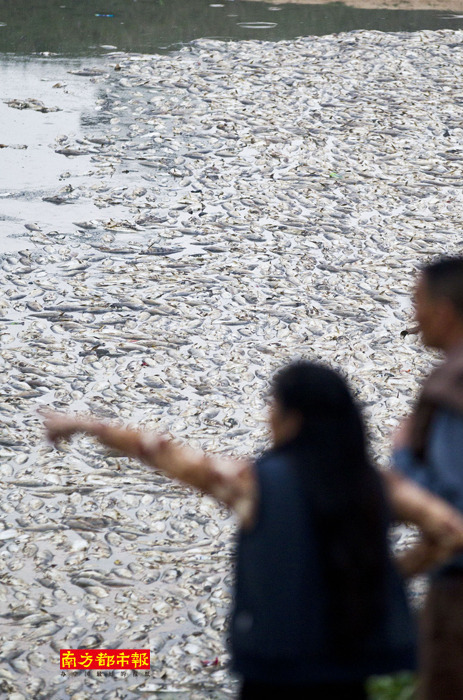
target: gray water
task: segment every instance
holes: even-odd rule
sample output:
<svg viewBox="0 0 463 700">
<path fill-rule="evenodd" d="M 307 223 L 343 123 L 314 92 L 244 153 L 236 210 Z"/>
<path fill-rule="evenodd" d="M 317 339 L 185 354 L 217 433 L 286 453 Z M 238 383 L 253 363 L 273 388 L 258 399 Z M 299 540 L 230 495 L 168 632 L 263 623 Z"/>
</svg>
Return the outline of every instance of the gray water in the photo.
<svg viewBox="0 0 463 700">
<path fill-rule="evenodd" d="M 25 56 L 42 52 L 52 52 L 72 57 L 91 56 L 104 52 L 104 46 L 111 45 L 122 51 L 153 53 L 169 50 L 198 38 L 211 37 L 226 39 L 260 39 L 274 41 L 310 35 L 322 35 L 361 29 L 378 30 L 388 32 L 463 28 L 463 15 L 443 9 L 438 11 L 419 10 L 415 11 L 395 10 L 359 9 L 340 2 L 312 5 L 289 4 L 279 5 L 241 0 L 134 0 L 55 0 L 0 0 L 0 53 L 11 53 Z"/>
<path fill-rule="evenodd" d="M 88 81 L 68 73 L 82 65 L 82 60 L 28 58 L 7 57 L 0 62 L 1 78 L 0 120 L 1 128 L 0 171 L 0 239 L 2 252 L 23 248 L 27 240 L 28 231 L 24 225 L 48 226 L 68 232 L 74 221 L 89 213 L 89 203 L 61 207 L 42 200 L 66 184 L 69 165 L 65 156 L 55 153 L 54 140 L 63 134 L 81 134 L 85 111 L 93 105 L 96 91 Z M 12 109 L 6 102 L 13 99 L 25 100 L 29 98 L 39 99 L 48 107 L 58 107 L 59 111 L 43 113 L 30 109 Z M 74 178 L 78 179 L 89 171 L 89 157 L 73 159 L 72 170 Z M 63 87 L 52 87 L 59 84 Z"/>
<path fill-rule="evenodd" d="M 57 185 L 65 186 L 68 178 L 68 160 L 50 147 L 61 134 L 79 137 L 85 124 L 85 113 L 93 104 L 96 92 L 89 81 L 68 73 L 80 66 L 97 66 L 99 58 L 113 50 L 146 53 L 161 53 L 174 50 L 191 41 L 200 38 L 283 40 L 306 35 L 321 35 L 361 29 L 372 29 L 390 32 L 463 28 L 463 16 L 444 10 L 436 11 L 370 10 L 358 9 L 338 2 L 319 5 L 275 4 L 237 0 L 210 2 L 206 0 L 106 0 L 97 4 L 94 0 L 14 0 L 0 0 L 0 145 L 7 146 L 0 149 L 0 238 L 2 251 L 24 248 L 28 232 L 24 225 L 49 226 L 50 222 L 65 233 L 75 230 L 72 222 L 92 213 L 92 204 L 84 202 L 61 207 L 42 200 L 56 192 Z M 49 107 L 58 107 L 60 111 L 41 113 L 29 109 L 19 110 L 8 107 L 7 100 L 38 98 Z M 82 157 L 72 163 L 72 177 L 84 179 L 91 170 L 89 157 Z"/>
</svg>

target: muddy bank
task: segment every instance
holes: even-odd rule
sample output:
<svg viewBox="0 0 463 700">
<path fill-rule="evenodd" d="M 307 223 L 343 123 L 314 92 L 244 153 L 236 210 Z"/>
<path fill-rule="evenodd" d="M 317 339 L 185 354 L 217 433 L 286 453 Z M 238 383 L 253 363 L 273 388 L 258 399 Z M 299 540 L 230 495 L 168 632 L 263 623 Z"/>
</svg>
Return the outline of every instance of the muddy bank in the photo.
<svg viewBox="0 0 463 700">
<path fill-rule="evenodd" d="M 362 9 L 408 10 L 410 11 L 425 10 L 434 11 L 439 10 L 459 13 L 463 13 L 463 6 L 461 0 L 349 0 L 344 3 L 335 3 Z M 330 0 L 272 0 L 272 5 L 296 4 L 301 5 L 327 5 L 331 4 Z M 267 0 L 244 0 L 247 2 L 263 2 Z"/>
</svg>

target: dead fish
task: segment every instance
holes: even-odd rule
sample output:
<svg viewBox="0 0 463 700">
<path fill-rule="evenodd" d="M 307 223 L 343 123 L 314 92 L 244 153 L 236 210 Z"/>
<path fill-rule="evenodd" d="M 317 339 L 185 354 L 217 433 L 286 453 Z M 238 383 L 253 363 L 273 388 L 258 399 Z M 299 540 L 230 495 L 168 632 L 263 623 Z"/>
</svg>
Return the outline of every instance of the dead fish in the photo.
<svg viewBox="0 0 463 700">
<path fill-rule="evenodd" d="M 419 326 L 415 326 L 410 328 L 402 330 L 400 334 L 402 338 L 403 337 L 413 334 L 417 334 L 420 332 L 420 328 Z"/>
<path fill-rule="evenodd" d="M 84 156 L 89 155 L 96 152 L 91 150 L 85 150 L 77 149 L 69 147 L 64 147 L 66 148 L 55 149 L 55 153 L 60 154 L 67 156 Z"/>
<path fill-rule="evenodd" d="M 97 597 L 98 598 L 104 598 L 109 596 L 109 593 L 101 586 L 89 586 L 86 588 L 86 592 Z"/>
<path fill-rule="evenodd" d="M 40 532 L 59 531 L 63 529 L 62 525 L 48 524 L 42 524 L 44 525 L 31 526 L 23 527 L 24 530 L 34 532 Z M 43 497 L 43 494 L 40 495 Z"/>
<path fill-rule="evenodd" d="M 21 624 L 39 627 L 45 624 L 59 619 L 59 615 L 50 615 L 44 611 L 36 613 L 32 613 L 28 615 L 22 619 Z"/>
<path fill-rule="evenodd" d="M 93 517 L 89 516 L 88 518 L 83 517 L 73 518 L 66 518 L 63 520 L 63 524 L 70 529 L 86 531 L 92 531 L 104 529 L 114 524 L 115 521 L 109 518 L 100 517 Z"/>
<path fill-rule="evenodd" d="M 37 576 L 35 579 L 38 583 L 46 588 L 50 589 L 54 589 L 58 587 L 58 584 L 53 580 L 49 578 L 44 577 L 38 578 Z"/>
<path fill-rule="evenodd" d="M 41 201 L 52 203 L 57 205 L 64 204 L 68 204 L 73 202 L 77 198 L 73 197 L 62 197 L 58 195 L 54 195 L 56 196 L 43 197 Z"/>
<path fill-rule="evenodd" d="M 10 107 L 21 110 L 28 109 L 32 109 L 32 110 L 45 113 L 61 111 L 61 109 L 57 107 L 46 107 L 43 102 L 34 98 L 30 98 L 26 100 L 13 99 L 5 102 Z"/>
<path fill-rule="evenodd" d="M 104 75 L 105 71 L 95 68 L 83 68 L 79 69 L 66 71 L 70 74 L 79 76 L 90 77 Z"/>
<path fill-rule="evenodd" d="M 42 553 L 38 554 L 35 558 L 35 563 L 40 567 L 48 566 L 50 563 L 54 558 L 54 554 L 49 550 L 44 550 Z"/>
<path fill-rule="evenodd" d="M 36 632 L 28 635 L 28 638 L 32 640 L 41 639 L 55 636 L 63 627 L 53 621 L 51 622 L 47 622 L 39 627 Z"/>
</svg>

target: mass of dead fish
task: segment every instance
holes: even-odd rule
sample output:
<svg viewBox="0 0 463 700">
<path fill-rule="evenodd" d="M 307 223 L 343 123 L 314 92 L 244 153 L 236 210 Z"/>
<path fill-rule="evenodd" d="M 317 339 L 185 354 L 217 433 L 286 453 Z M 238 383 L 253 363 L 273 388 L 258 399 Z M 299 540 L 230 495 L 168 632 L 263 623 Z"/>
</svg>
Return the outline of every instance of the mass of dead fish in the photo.
<svg viewBox="0 0 463 700">
<path fill-rule="evenodd" d="M 99 214 L 76 222 L 73 233 L 27 224 L 30 248 L 0 257 L 1 402 L 0 457 L 2 484 L 0 523 L 0 692 L 15 699 L 158 697 L 185 691 L 190 700 L 233 697 L 237 686 L 227 671 L 226 617 L 230 602 L 234 522 L 227 511 L 208 499 L 80 438 L 55 450 L 44 441 L 38 407 L 85 412 L 172 433 L 203 449 L 240 455 L 256 453 L 266 445 L 265 396 L 272 373 L 291 358 L 320 358 L 344 370 L 365 410 L 373 452 L 380 466 L 388 463 L 390 431 L 405 412 L 434 358 L 421 348 L 417 335 L 402 332 L 413 327 L 410 296 L 418 266 L 437 254 L 461 252 L 463 233 L 463 94 L 461 89 L 463 33 L 447 31 L 389 34 L 364 31 L 278 43 L 198 41 L 175 53 L 156 56 L 115 53 L 107 57 L 107 70 L 84 69 L 76 74 L 99 85 L 94 114 L 82 121 L 82 133 L 62 136 L 52 146 L 63 161 L 64 179 L 45 200 L 62 208 L 86 199 Z M 59 673 L 59 648 L 151 648 L 151 675 L 122 679 Z M 91 170 L 83 180 L 72 170 L 80 154 L 90 158 Z"/>
</svg>

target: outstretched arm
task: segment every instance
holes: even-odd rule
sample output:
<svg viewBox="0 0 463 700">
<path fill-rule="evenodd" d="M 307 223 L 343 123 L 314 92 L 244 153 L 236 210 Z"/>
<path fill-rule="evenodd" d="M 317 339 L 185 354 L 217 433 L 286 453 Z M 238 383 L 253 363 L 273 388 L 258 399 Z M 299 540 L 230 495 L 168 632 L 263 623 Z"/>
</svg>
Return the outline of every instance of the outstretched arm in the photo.
<svg viewBox="0 0 463 700">
<path fill-rule="evenodd" d="M 54 443 L 78 433 L 82 433 L 95 437 L 100 443 L 125 455 L 141 460 L 146 464 L 162 471 L 167 475 L 213 496 L 235 510 L 244 524 L 248 524 L 252 518 L 256 499 L 256 485 L 251 461 L 209 455 L 180 444 L 169 438 L 149 432 L 118 427 L 92 418 L 81 418 L 74 416 L 55 413 L 50 413 L 45 416 L 45 426 L 49 439 Z"/>
</svg>

